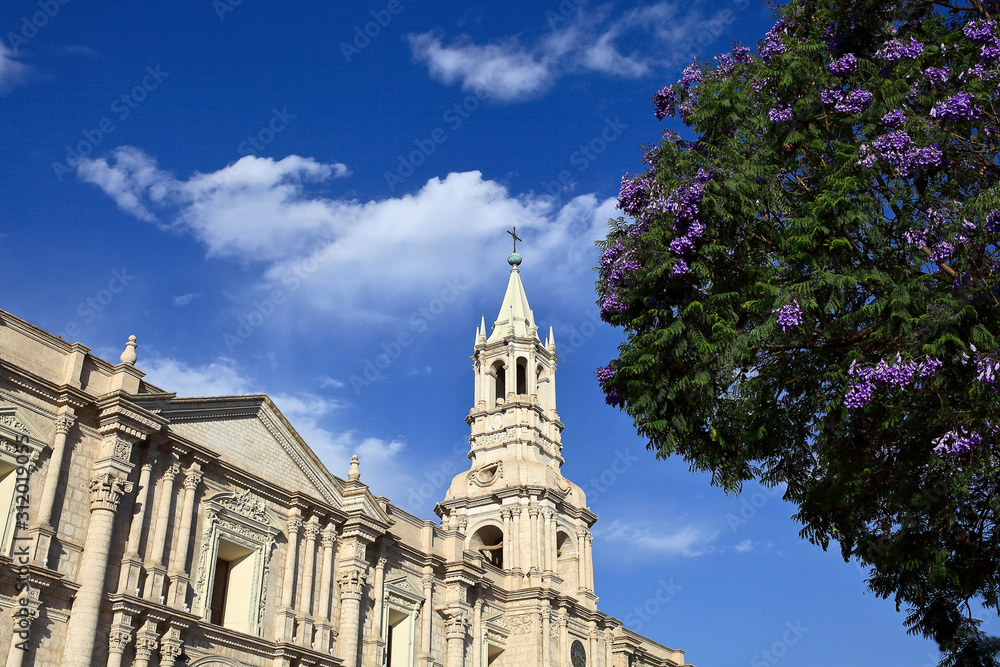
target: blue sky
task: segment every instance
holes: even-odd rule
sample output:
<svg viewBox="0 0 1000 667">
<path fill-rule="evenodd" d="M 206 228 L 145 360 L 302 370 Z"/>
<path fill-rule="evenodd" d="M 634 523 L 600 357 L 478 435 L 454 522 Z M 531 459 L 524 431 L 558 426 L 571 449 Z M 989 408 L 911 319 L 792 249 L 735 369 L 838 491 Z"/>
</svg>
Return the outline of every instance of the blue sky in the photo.
<svg viewBox="0 0 1000 667">
<path fill-rule="evenodd" d="M 556 393 L 564 431 L 565 475 L 583 486 L 597 515 L 593 556 L 600 607 L 656 641 L 684 650 L 695 665 L 933 665 L 937 655 L 932 643 L 906 635 L 892 603 L 866 594 L 861 569 L 800 540 L 780 493 L 752 487 L 731 499 L 678 461 L 655 462 L 622 414 L 606 406 L 592 373 L 614 356 L 622 334 L 599 322 L 593 289 L 596 239 L 603 237 L 623 173 L 641 171 L 642 142 L 656 142 L 663 128 L 686 129 L 656 122 L 649 98 L 696 56 L 711 58 L 739 40 L 752 45 L 771 25 L 766 7 L 756 2 L 574 2 L 438 3 L 395 0 L 349 3 L 271 3 L 255 0 L 152 3 L 10 0 L 0 8 L 0 180 L 0 279 L 3 309 L 115 361 L 130 333 L 138 336 L 138 366 L 151 382 L 184 395 L 267 392 L 332 470 L 343 477 L 352 452 L 361 455 L 363 479 L 404 508 L 428 519 L 454 473 L 467 469 L 467 414 L 472 402 L 471 348 L 481 314 L 492 323 L 506 287 L 510 226 L 518 226 L 524 285 L 542 331 L 552 324 L 560 356 Z"/>
</svg>

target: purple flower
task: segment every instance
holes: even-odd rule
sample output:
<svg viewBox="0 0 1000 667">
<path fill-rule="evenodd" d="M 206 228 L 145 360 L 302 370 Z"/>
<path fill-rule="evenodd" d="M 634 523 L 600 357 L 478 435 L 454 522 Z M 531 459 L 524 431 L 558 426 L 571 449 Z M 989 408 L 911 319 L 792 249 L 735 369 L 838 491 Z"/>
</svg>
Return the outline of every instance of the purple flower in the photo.
<svg viewBox="0 0 1000 667">
<path fill-rule="evenodd" d="M 782 123 L 791 120 L 792 116 L 791 108 L 785 104 L 779 104 L 770 110 L 769 115 L 771 121 L 775 123 Z"/>
<path fill-rule="evenodd" d="M 959 93 L 935 105 L 930 112 L 931 117 L 939 118 L 943 120 L 956 121 L 964 119 L 971 119 L 978 118 L 982 110 L 981 105 L 974 103 L 972 95 L 968 93 Z"/>
<path fill-rule="evenodd" d="M 894 62 L 904 58 L 917 58 L 922 54 L 924 45 L 911 37 L 910 43 L 906 44 L 898 40 L 893 40 L 886 42 L 876 55 L 889 62 Z"/>
<path fill-rule="evenodd" d="M 994 21 L 985 21 L 976 19 L 968 22 L 962 29 L 967 39 L 976 43 L 983 43 L 993 40 L 996 25 Z"/>
<path fill-rule="evenodd" d="M 678 219 L 694 219 L 698 212 L 698 208 L 702 195 L 702 182 L 696 182 L 689 185 L 682 185 L 663 202 L 662 207 L 664 212 L 673 212 Z"/>
<path fill-rule="evenodd" d="M 629 258 L 623 258 L 613 267 L 608 277 L 608 283 L 616 286 L 642 267 L 637 260 Z"/>
<path fill-rule="evenodd" d="M 616 407 L 624 403 L 620 397 L 619 392 L 615 389 L 613 389 L 607 393 L 605 399 L 605 403 L 613 407 Z"/>
<path fill-rule="evenodd" d="M 882 117 L 882 122 L 887 126 L 893 128 L 899 128 L 906 120 L 905 112 L 901 109 L 898 109 L 891 111 Z"/>
<path fill-rule="evenodd" d="M 625 251 L 625 245 L 620 241 L 616 241 L 614 244 L 605 249 L 602 253 L 599 263 L 602 268 L 610 268 L 622 255 Z"/>
<path fill-rule="evenodd" d="M 655 108 L 654 114 L 658 120 L 662 120 L 666 116 L 673 116 L 676 111 L 676 99 L 674 89 L 669 86 L 665 86 L 658 91 L 651 99 Z"/>
<path fill-rule="evenodd" d="M 733 58 L 731 54 L 726 53 L 713 58 L 717 63 L 716 73 L 720 76 L 728 75 L 735 67 L 737 63 Z"/>
<path fill-rule="evenodd" d="M 967 220 L 963 220 L 959 231 L 954 235 L 954 242 L 957 244 L 967 244 L 971 237 L 971 233 L 976 230 L 976 225 Z"/>
<path fill-rule="evenodd" d="M 930 67 L 923 70 L 922 73 L 932 84 L 946 84 L 949 76 L 949 67 L 944 67 L 938 68 Z"/>
<path fill-rule="evenodd" d="M 797 327 L 803 323 L 803 312 L 797 301 L 793 301 L 792 303 L 771 311 L 778 314 L 777 321 L 778 325 L 782 331 L 788 331 Z"/>
<path fill-rule="evenodd" d="M 610 364 L 605 366 L 599 367 L 596 373 L 596 377 L 601 384 L 605 384 L 611 381 L 615 377 L 615 373 Z"/>
<path fill-rule="evenodd" d="M 787 23 L 782 19 L 777 22 L 766 34 L 763 40 L 757 43 L 757 47 L 758 53 L 765 62 L 769 62 L 772 57 L 784 53 L 786 49 L 781 37 L 783 34 L 787 34 Z"/>
<path fill-rule="evenodd" d="M 602 298 L 600 303 L 602 320 L 607 321 L 610 315 L 617 314 L 625 312 L 628 308 L 627 304 L 621 301 L 618 296 L 617 292 L 611 290 Z"/>
<path fill-rule="evenodd" d="M 985 230 L 990 233 L 995 233 L 1000 230 L 1000 211 L 996 210 L 992 210 L 987 215 L 984 227 Z"/>
<path fill-rule="evenodd" d="M 950 431 L 938 438 L 931 441 L 934 446 L 934 451 L 940 454 L 959 455 L 971 450 L 981 444 L 983 438 L 977 433 L 971 432 L 964 428 L 956 430 Z"/>
<path fill-rule="evenodd" d="M 680 82 L 686 86 L 696 85 L 702 82 L 703 78 L 703 74 L 702 70 L 693 64 L 687 67 L 683 70 Z"/>
<path fill-rule="evenodd" d="M 687 264 L 683 258 L 679 258 L 675 263 L 672 270 L 672 275 L 677 276 L 685 274 L 689 272 L 689 268 Z"/>
<path fill-rule="evenodd" d="M 984 61 L 993 62 L 1000 58 L 1000 41 L 996 40 L 993 40 L 988 43 L 983 45 L 980 50 L 980 56 Z"/>
<path fill-rule="evenodd" d="M 825 104 L 832 104 L 839 103 L 843 96 L 842 92 L 837 89 L 829 89 L 821 92 L 820 95 L 821 101 Z"/>
<path fill-rule="evenodd" d="M 703 168 L 699 168 L 699 170 L 695 178 L 696 182 L 703 184 L 707 182 L 713 178 L 712 172 L 704 170 Z"/>
<path fill-rule="evenodd" d="M 938 360 L 927 356 L 924 361 L 917 363 L 913 361 L 904 361 L 897 352 L 895 363 L 891 364 L 882 359 L 877 365 L 864 367 L 858 365 L 856 361 L 852 363 L 847 374 L 854 378 L 845 395 L 845 406 L 852 409 L 862 408 L 872 399 L 878 385 L 886 384 L 897 389 L 902 389 L 913 383 L 915 378 L 933 378 L 938 367 L 944 365 Z"/>
<path fill-rule="evenodd" d="M 930 257 L 931 260 L 936 263 L 944 263 L 953 255 L 955 248 L 953 244 L 946 242 L 941 242 L 934 247 L 931 252 Z"/>
<path fill-rule="evenodd" d="M 733 49 L 732 54 L 734 61 L 741 63 L 747 63 L 751 62 L 753 58 L 749 48 L 745 46 L 738 46 Z"/>
<path fill-rule="evenodd" d="M 685 235 L 674 238 L 669 245 L 670 250 L 676 254 L 681 255 L 685 254 L 693 247 L 694 243 L 693 239 Z"/>
<path fill-rule="evenodd" d="M 638 216 L 642 212 L 649 200 L 649 189 L 650 185 L 647 177 L 642 176 L 631 179 L 626 176 L 622 176 L 622 181 L 617 208 L 634 217 Z"/>
<path fill-rule="evenodd" d="M 919 248 L 926 246 L 929 230 L 927 229 L 913 229 L 911 228 L 903 233 L 904 238 L 907 242 L 916 247 Z"/>
<path fill-rule="evenodd" d="M 861 113 L 867 108 L 873 96 L 870 92 L 861 89 L 850 92 L 846 97 L 843 97 L 835 106 L 835 111 L 850 113 Z"/>
<path fill-rule="evenodd" d="M 900 176 L 905 178 L 911 176 L 919 166 L 940 164 L 942 153 L 937 143 L 925 148 L 916 148 L 911 137 L 905 131 L 896 131 L 877 138 L 869 145 L 862 145 L 860 149 L 861 158 L 857 164 L 871 168 L 878 161 L 884 162 L 896 169 Z"/>
<path fill-rule="evenodd" d="M 842 76 L 855 72 L 857 65 L 857 59 L 853 54 L 849 53 L 829 63 L 829 68 L 830 72 L 838 76 Z"/>
</svg>

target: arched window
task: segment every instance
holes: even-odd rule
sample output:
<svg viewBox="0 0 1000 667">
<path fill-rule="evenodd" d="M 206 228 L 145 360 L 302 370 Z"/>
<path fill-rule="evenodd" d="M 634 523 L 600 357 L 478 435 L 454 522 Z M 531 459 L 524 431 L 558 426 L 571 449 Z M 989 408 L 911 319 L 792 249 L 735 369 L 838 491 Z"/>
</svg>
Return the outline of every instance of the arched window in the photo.
<svg viewBox="0 0 1000 667">
<path fill-rule="evenodd" d="M 549 379 L 543 366 L 539 364 L 536 369 L 535 392 L 538 397 L 538 401 L 541 406 L 545 408 L 549 407 L 548 395 L 549 389 Z"/>
<path fill-rule="evenodd" d="M 470 548 L 484 557 L 489 564 L 501 569 L 504 567 L 503 562 L 503 535 L 502 531 L 499 527 L 492 525 L 487 525 L 479 529 L 473 536 L 470 541 Z"/>
<path fill-rule="evenodd" d="M 527 361 L 524 357 L 517 358 L 516 373 L 516 393 L 519 395 L 523 395 L 527 394 Z"/>
<path fill-rule="evenodd" d="M 557 552 L 556 556 L 557 574 L 563 581 L 564 590 L 575 590 L 579 585 L 578 552 L 576 543 L 569 534 L 560 530 L 557 534 Z"/>
<path fill-rule="evenodd" d="M 493 374 L 495 377 L 494 381 L 495 391 L 495 404 L 506 399 L 506 370 L 502 361 L 496 361 L 492 367 Z"/>
</svg>

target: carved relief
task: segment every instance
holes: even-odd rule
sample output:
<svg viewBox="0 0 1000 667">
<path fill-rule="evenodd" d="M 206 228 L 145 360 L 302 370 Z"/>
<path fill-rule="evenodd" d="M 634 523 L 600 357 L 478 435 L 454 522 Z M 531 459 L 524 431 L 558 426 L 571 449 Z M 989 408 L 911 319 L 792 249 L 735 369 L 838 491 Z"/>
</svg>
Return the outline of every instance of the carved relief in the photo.
<svg viewBox="0 0 1000 667">
<path fill-rule="evenodd" d="M 16 418 L 16 416 L 12 414 L 0 414 L 0 425 L 6 426 L 22 433 L 30 435 L 31 433 L 27 426 Z"/>
<path fill-rule="evenodd" d="M 511 629 L 511 633 L 517 635 L 524 635 L 531 634 L 534 630 L 534 621 L 533 616 L 525 614 L 526 615 L 515 616 L 511 616 L 508 622 Z"/>
<path fill-rule="evenodd" d="M 262 522 L 266 522 L 266 507 L 263 500 L 256 496 L 250 490 L 246 490 L 230 498 L 219 500 L 220 504 L 227 509 L 231 510 L 251 519 Z"/>
<path fill-rule="evenodd" d="M 351 568 L 342 572 L 338 580 L 342 597 L 360 599 L 364 587 L 366 582 L 366 574 L 359 569 L 355 568 Z"/>
<path fill-rule="evenodd" d="M 133 486 L 132 482 L 120 479 L 108 472 L 91 478 L 89 485 L 91 510 L 104 509 L 116 512 L 123 496 L 132 490 Z"/>
<path fill-rule="evenodd" d="M 468 473 L 469 481 L 481 487 L 488 487 L 496 483 L 503 478 L 503 462 L 493 462 Z"/>
</svg>

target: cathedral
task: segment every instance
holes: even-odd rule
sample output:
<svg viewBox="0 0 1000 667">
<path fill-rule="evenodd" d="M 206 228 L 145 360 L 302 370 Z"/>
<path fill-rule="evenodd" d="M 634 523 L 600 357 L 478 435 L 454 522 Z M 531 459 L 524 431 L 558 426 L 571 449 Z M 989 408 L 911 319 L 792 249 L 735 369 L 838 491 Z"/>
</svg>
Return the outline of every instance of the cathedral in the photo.
<svg viewBox="0 0 1000 667">
<path fill-rule="evenodd" d="M 435 509 L 438 521 L 416 517 L 368 491 L 356 455 L 343 478 L 330 472 L 266 395 L 182 397 L 144 381 L 133 335 L 116 365 L 95 356 L 81 343 L 70 343 L 0 310 L 0 654 L 8 666 L 369 667 L 680 667 L 685 654 L 638 635 L 598 609 L 594 585 L 591 529 L 597 519 L 579 486 L 561 476 L 563 426 L 556 409 L 556 348 L 551 326 L 543 343 L 519 275 L 520 255 L 509 255 L 510 277 L 493 327 L 478 325 L 473 352 L 474 381 L 468 470 L 457 475 Z"/>
</svg>

